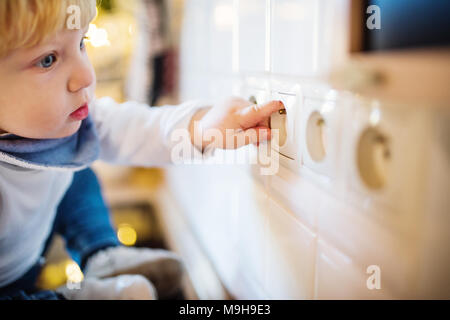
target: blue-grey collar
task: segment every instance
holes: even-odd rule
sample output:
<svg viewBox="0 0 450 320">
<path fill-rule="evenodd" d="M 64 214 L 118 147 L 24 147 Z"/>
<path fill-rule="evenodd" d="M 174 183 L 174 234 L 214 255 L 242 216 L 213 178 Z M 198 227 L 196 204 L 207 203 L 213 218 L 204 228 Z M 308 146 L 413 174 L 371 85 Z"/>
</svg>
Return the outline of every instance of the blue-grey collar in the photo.
<svg viewBox="0 0 450 320">
<path fill-rule="evenodd" d="M 80 170 L 88 166 L 99 157 L 99 142 L 94 123 L 89 116 L 87 119 L 83 120 L 79 130 L 73 135 L 65 138 L 55 139 L 30 139 L 21 137 L 13 134 L 0 135 L 0 162 L 4 162 L 25 168 L 38 169 L 43 169 Z"/>
</svg>

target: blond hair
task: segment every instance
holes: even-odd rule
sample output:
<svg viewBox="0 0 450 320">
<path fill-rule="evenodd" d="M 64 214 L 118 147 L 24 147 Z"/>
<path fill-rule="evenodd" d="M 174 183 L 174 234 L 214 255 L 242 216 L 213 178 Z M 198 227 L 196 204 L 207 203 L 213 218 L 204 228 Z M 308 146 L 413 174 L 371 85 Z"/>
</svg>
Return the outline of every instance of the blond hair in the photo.
<svg viewBox="0 0 450 320">
<path fill-rule="evenodd" d="M 0 58 L 6 55 L 12 50 L 23 47 L 26 48 L 36 45 L 44 41 L 47 37 L 64 28 L 69 15 L 66 10 L 72 5 L 78 6 L 81 10 L 81 28 L 84 28 L 96 15 L 96 0 L 0 0 Z"/>
</svg>

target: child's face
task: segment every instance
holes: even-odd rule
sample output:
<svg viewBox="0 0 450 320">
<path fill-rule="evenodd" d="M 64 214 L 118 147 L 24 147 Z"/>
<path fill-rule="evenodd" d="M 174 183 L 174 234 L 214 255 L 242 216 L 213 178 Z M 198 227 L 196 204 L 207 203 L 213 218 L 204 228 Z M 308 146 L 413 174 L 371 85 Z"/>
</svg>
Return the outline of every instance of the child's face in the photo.
<svg viewBox="0 0 450 320">
<path fill-rule="evenodd" d="M 95 86 L 95 74 L 84 47 L 83 37 L 87 30 L 61 30 L 57 34 L 38 46 L 32 48 L 15 50 L 0 60 L 0 133 L 5 132 L 11 133 L 28 138 L 44 139 L 65 137 L 74 134 L 79 128 L 82 120 L 87 116 L 86 109 L 81 107 L 91 102 L 94 96 Z"/>
</svg>

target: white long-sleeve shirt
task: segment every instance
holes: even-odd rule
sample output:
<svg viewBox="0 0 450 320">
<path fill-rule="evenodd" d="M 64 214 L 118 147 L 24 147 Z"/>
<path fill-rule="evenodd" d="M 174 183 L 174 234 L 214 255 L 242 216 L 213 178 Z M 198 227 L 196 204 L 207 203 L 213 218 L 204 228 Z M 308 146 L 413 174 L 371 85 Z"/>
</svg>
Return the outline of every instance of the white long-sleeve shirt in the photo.
<svg viewBox="0 0 450 320">
<path fill-rule="evenodd" d="M 21 277 L 38 261 L 46 240 L 50 234 L 57 207 L 71 183 L 73 176 L 73 170 L 61 168 L 51 168 L 26 164 L 3 155 L 0 159 L 0 287 L 8 285 Z M 197 102 L 190 102 L 177 106 L 168 106 L 151 108 L 147 105 L 134 102 L 119 104 L 110 98 L 104 98 L 93 101 L 90 112 L 100 141 L 100 159 L 114 163 L 141 166 L 159 166 L 172 163 L 171 151 L 180 141 L 172 141 L 171 134 L 177 129 L 188 129 L 191 118 L 198 109 L 205 106 Z M 186 140 L 194 158 L 198 159 L 204 156 Z"/>
</svg>

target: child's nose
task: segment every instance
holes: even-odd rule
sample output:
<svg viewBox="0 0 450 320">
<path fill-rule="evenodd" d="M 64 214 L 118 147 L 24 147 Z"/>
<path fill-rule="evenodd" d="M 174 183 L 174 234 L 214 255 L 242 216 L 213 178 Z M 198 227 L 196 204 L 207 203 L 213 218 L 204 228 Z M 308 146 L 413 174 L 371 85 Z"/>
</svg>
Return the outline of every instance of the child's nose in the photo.
<svg viewBox="0 0 450 320">
<path fill-rule="evenodd" d="M 89 61 L 80 61 L 73 69 L 68 84 L 68 90 L 71 92 L 76 92 L 80 90 L 90 86 L 95 80 L 95 74 L 93 69 Z"/>
</svg>

